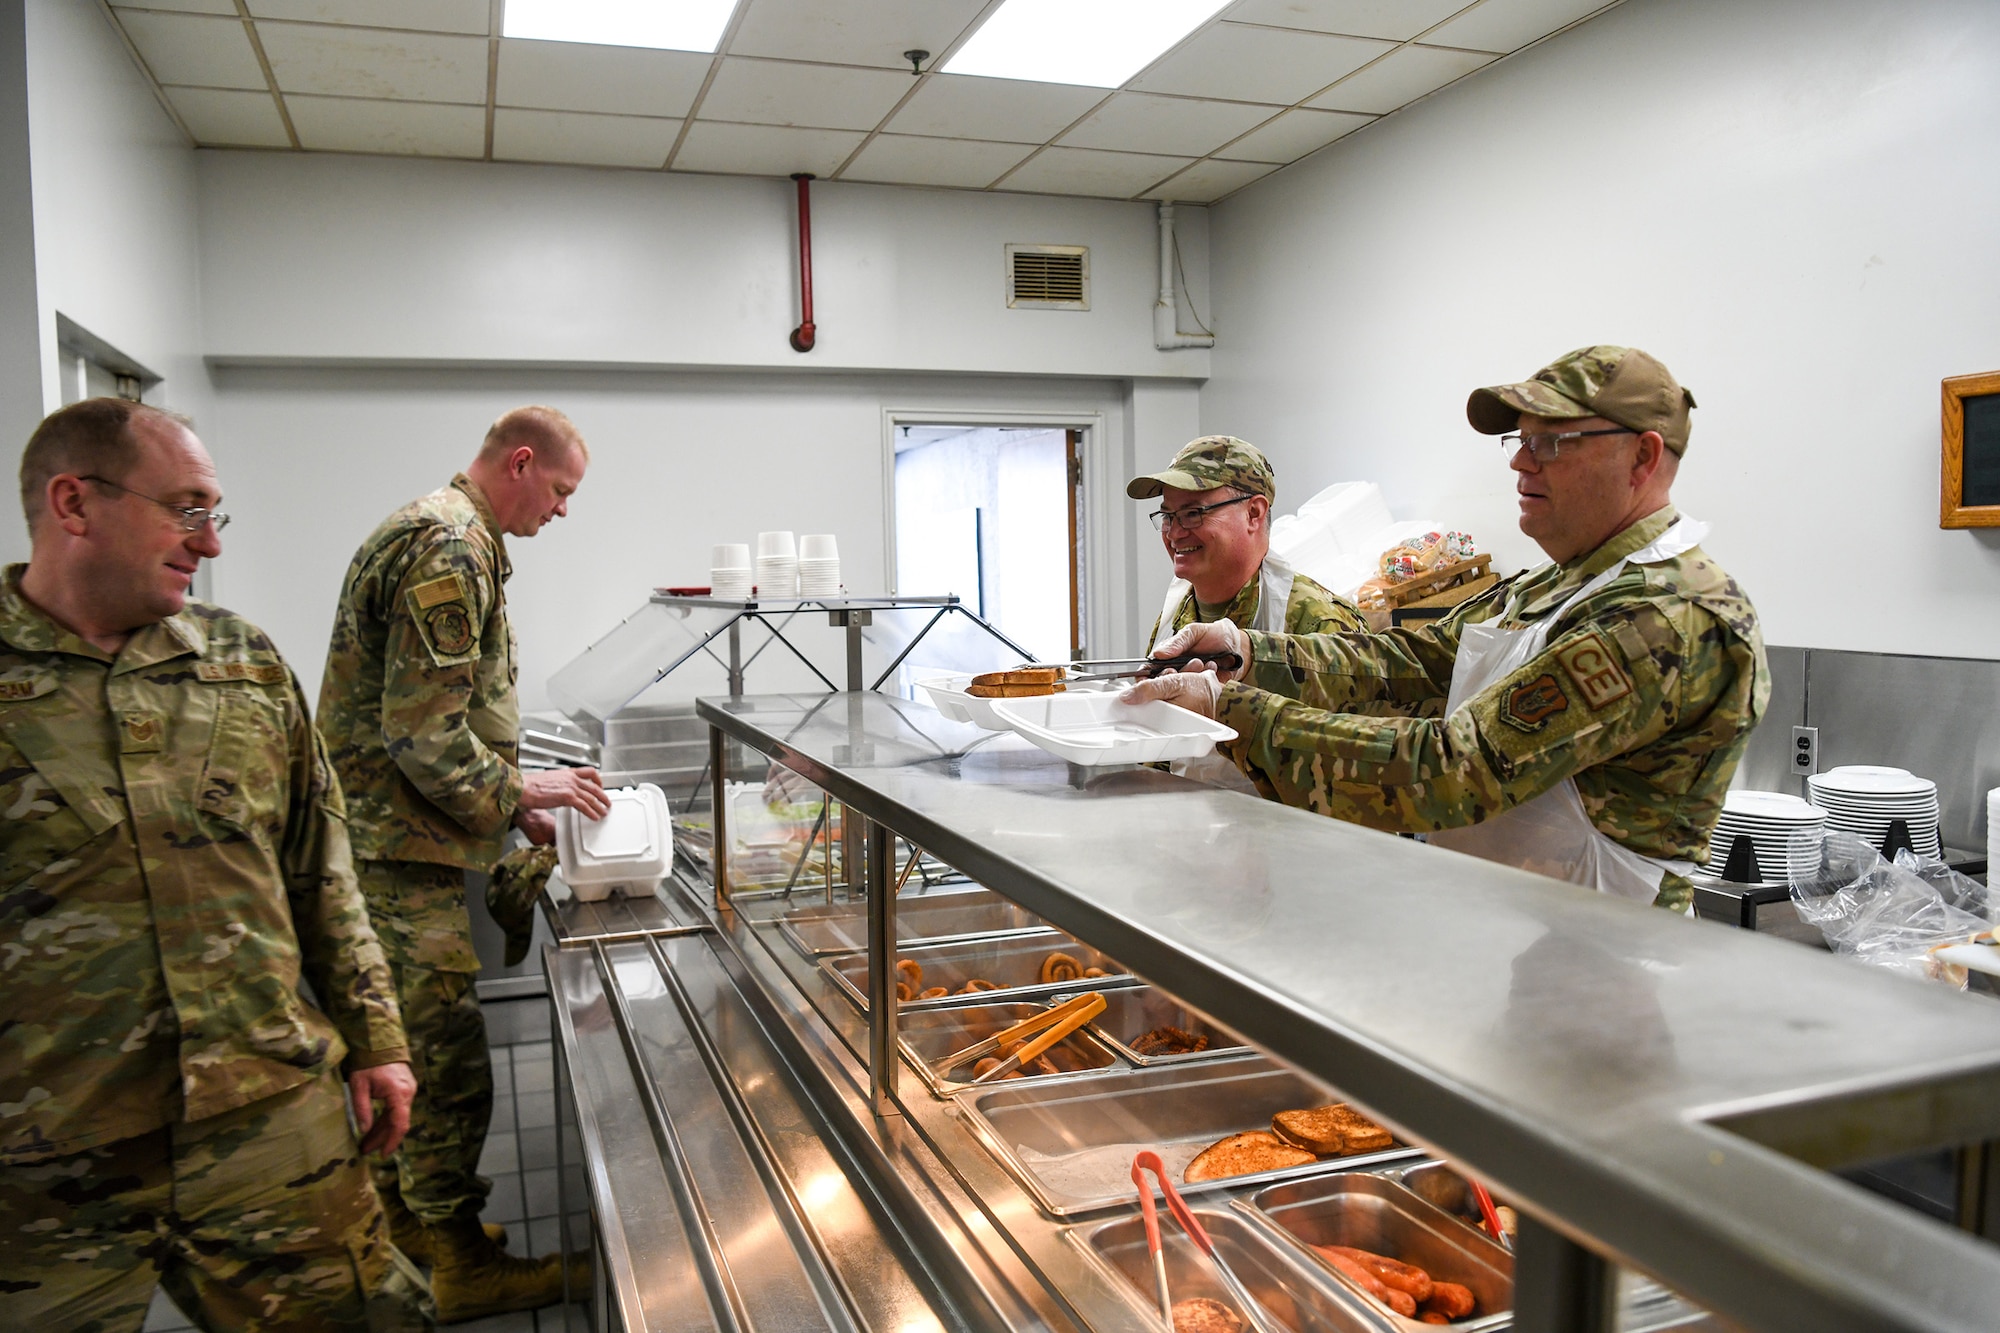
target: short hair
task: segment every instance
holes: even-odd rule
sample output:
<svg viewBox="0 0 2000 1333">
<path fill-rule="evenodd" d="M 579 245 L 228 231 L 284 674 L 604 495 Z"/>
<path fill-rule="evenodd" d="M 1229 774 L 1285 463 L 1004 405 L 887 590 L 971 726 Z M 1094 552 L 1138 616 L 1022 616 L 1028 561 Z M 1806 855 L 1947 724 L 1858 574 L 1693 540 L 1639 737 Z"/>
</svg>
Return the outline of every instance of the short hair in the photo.
<svg viewBox="0 0 2000 1333">
<path fill-rule="evenodd" d="M 34 431 L 23 452 L 19 475 L 23 510 L 32 531 L 42 511 L 49 482 L 58 475 L 95 476 L 118 485 L 140 464 L 142 445 L 133 427 L 140 420 L 167 422 L 192 430 L 192 421 L 185 416 L 145 404 L 117 398 L 100 397 L 79 401 L 48 415 Z"/>
<path fill-rule="evenodd" d="M 480 450 L 481 458 L 496 459 L 518 447 L 525 445 L 538 454 L 545 448 L 575 448 L 587 464 L 590 457 L 588 448 L 579 430 L 563 412 L 550 406 L 528 405 L 507 411 L 493 423 L 486 434 Z"/>
</svg>

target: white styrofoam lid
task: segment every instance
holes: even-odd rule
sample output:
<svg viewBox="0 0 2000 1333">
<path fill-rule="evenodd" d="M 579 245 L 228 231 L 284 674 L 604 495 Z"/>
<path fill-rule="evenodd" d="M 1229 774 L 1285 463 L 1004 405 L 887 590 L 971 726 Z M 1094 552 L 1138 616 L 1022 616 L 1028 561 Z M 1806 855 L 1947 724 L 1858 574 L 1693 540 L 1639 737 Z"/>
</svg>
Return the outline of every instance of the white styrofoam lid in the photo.
<svg viewBox="0 0 2000 1333">
<path fill-rule="evenodd" d="M 654 855 L 654 835 L 649 806 L 637 790 L 607 792 L 611 799 L 609 812 L 599 821 L 579 821 L 581 851 L 585 857 L 599 862 L 647 859 Z"/>
</svg>

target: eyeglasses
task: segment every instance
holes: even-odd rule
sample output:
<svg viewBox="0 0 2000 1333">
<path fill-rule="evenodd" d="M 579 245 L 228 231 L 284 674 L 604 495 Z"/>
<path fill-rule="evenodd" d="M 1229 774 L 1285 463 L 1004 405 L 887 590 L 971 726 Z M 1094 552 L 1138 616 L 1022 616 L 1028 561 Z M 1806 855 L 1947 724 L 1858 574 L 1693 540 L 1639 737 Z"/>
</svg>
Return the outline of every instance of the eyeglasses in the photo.
<svg viewBox="0 0 2000 1333">
<path fill-rule="evenodd" d="M 1179 510 L 1160 509 L 1149 515 L 1155 530 L 1163 530 L 1170 521 L 1185 531 L 1196 531 L 1203 525 L 1208 514 L 1216 510 L 1260 497 L 1254 494 L 1244 494 L 1231 499 L 1207 505 L 1190 506 Z"/>
<path fill-rule="evenodd" d="M 175 515 L 180 528 L 188 533 L 200 532 L 205 525 L 211 524 L 218 533 L 232 521 L 230 515 L 209 508 L 176 505 L 135 491 L 96 475 L 85 475 L 80 478 L 147 501 Z"/>
<path fill-rule="evenodd" d="M 1552 461 L 1558 458 L 1563 443 L 1588 437 L 1639 433 L 1625 428 L 1604 428 L 1591 430 L 1557 433 L 1541 433 L 1531 434 L 1511 433 L 1500 436 L 1499 442 L 1505 455 L 1510 459 L 1522 448 L 1526 448 L 1538 464 Z"/>
</svg>

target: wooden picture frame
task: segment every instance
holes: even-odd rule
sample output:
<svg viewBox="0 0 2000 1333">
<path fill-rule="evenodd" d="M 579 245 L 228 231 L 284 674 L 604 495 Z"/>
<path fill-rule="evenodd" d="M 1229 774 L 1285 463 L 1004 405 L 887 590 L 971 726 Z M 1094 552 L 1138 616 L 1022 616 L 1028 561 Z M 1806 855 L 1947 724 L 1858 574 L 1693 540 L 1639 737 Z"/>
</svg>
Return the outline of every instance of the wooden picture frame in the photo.
<svg viewBox="0 0 2000 1333">
<path fill-rule="evenodd" d="M 2000 527 L 2000 371 L 1946 378 L 1942 382 L 1942 422 L 1940 527 L 1946 529 Z"/>
</svg>

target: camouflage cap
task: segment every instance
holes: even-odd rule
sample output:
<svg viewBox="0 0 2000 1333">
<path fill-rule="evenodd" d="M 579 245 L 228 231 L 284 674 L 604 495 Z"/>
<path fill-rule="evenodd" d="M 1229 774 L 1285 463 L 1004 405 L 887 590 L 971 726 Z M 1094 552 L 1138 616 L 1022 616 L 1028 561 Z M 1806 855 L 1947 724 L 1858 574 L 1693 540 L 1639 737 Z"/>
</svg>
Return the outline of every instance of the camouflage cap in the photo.
<svg viewBox="0 0 2000 1333">
<path fill-rule="evenodd" d="M 1221 487 L 1232 487 L 1270 499 L 1275 499 L 1274 471 L 1266 458 L 1255 446 L 1235 437 L 1214 435 L 1197 438 L 1183 447 L 1165 470 L 1133 479 L 1127 485 L 1127 496 L 1136 499 L 1158 497 L 1169 487 L 1194 493 Z"/>
<path fill-rule="evenodd" d="M 1475 389 L 1467 401 L 1467 416 L 1475 431 L 1496 436 L 1516 429 L 1521 413 L 1558 420 L 1598 416 L 1635 431 L 1657 431 L 1675 455 L 1684 455 L 1690 432 L 1689 410 L 1697 404 L 1660 361 L 1641 350 L 1609 345 L 1598 345 L 1575 350 L 1541 369 L 1527 382 Z"/>
</svg>

